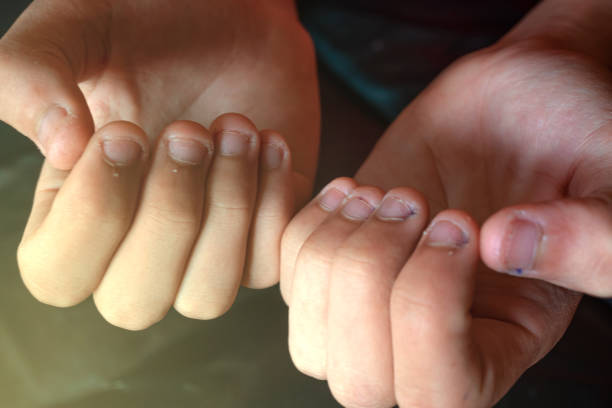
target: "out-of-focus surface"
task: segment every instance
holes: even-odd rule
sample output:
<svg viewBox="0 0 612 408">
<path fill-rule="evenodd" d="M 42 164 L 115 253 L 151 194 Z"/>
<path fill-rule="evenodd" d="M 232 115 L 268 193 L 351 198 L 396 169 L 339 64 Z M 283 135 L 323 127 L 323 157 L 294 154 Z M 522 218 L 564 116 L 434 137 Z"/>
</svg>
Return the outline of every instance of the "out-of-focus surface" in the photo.
<svg viewBox="0 0 612 408">
<path fill-rule="evenodd" d="M 322 407 L 337 407 L 325 384 L 302 376 L 290 363 L 287 347 L 287 312 L 276 287 L 263 291 L 242 290 L 236 303 L 227 315 L 218 320 L 203 322 L 184 319 L 172 311 L 162 322 L 143 332 L 128 332 L 110 326 L 99 316 L 90 300 L 71 309 L 57 309 L 40 304 L 30 296 L 21 282 L 15 259 L 15 253 L 28 212 L 36 179 L 42 160 L 34 145 L 5 125 L 0 125 L 0 407 L 22 408 L 171 407 Z M 567 335 L 548 357 L 529 371 L 501 403 L 499 407 L 611 407 L 607 386 L 611 385 L 612 359 L 612 310 L 599 301 L 588 299 L 582 305 Z M 317 181 L 318 188 L 336 176 L 353 174 L 384 128 L 386 124 L 335 78 L 322 72 L 323 138 L 320 169 Z M 0 6 L 0 33 L 4 31 L 27 2 L 23 1 L 5 1 Z"/>
</svg>

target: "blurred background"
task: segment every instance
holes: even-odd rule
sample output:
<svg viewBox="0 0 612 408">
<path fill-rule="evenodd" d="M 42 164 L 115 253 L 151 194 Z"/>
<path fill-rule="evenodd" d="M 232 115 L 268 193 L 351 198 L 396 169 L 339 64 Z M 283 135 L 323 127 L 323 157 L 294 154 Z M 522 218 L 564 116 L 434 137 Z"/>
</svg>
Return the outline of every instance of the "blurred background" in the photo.
<svg viewBox="0 0 612 408">
<path fill-rule="evenodd" d="M 37 303 L 28 293 L 20 280 L 15 258 L 16 249 L 26 220 L 42 158 L 33 144 L 0 121 L 0 407 L 22 408 L 142 407 L 337 407 L 324 382 L 309 379 L 292 367 L 287 348 L 287 310 L 276 287 L 262 291 L 241 290 L 235 306 L 221 319 L 204 322 L 188 320 L 171 311 L 162 322 L 143 332 L 133 333 L 112 327 L 99 316 L 90 300 L 70 309 L 57 309 Z M 528 0 L 520 7 L 508 8 L 505 2 L 481 2 L 478 15 L 457 13 L 452 25 L 441 31 L 429 29 L 432 24 L 405 24 L 412 14 L 431 20 L 419 1 L 401 3 L 407 6 L 392 15 L 370 2 L 313 1 L 301 5 L 301 14 L 316 43 L 320 60 L 323 113 L 323 139 L 317 189 L 336 176 L 353 174 L 394 115 L 455 57 L 489 44 L 510 27 L 530 5 Z M 608 389 L 612 383 L 612 308 L 597 299 L 585 298 L 566 336 L 544 360 L 528 371 L 497 407 L 612 407 L 612 397 Z M 0 35 L 4 33 L 30 1 L 3 0 L 0 6 Z M 457 21 L 476 27 L 474 18 L 490 21 L 480 30 L 466 30 Z M 408 56 L 397 62 L 397 55 Z M 428 45 L 425 55 L 422 44 Z"/>
</svg>

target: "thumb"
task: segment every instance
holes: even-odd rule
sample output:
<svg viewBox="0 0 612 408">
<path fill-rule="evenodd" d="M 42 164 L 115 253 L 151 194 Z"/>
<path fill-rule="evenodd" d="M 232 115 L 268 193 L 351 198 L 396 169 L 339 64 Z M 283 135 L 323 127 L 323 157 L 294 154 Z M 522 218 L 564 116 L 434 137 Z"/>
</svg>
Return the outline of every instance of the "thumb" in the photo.
<svg viewBox="0 0 612 408">
<path fill-rule="evenodd" d="M 486 221 L 482 229 L 481 242 L 481 255 L 484 262 L 492 269 L 520 276 L 539 279 L 570 289 L 601 297 L 612 297 L 612 198 L 594 198 L 570 198 L 548 202 L 515 206 L 503 209 L 492 216 Z"/>
<path fill-rule="evenodd" d="M 0 41 L 0 120 L 4 121 L 29 138 L 36 144 L 54 167 L 66 170 L 71 168 L 80 156 L 93 132 L 93 121 L 85 99 L 77 84 L 91 67 L 99 51 L 91 45 L 94 35 L 83 30 L 87 23 L 85 12 L 79 10 L 79 17 L 71 14 L 78 12 L 56 1 L 34 1 Z"/>
</svg>

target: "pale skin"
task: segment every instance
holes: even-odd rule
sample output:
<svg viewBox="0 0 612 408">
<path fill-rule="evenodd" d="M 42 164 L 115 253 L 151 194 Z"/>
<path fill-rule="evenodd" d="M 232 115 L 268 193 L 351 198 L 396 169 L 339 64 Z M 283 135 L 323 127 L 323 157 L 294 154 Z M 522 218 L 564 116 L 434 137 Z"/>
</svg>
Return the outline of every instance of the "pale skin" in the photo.
<svg viewBox="0 0 612 408">
<path fill-rule="evenodd" d="M 290 308 L 290 351 L 297 367 L 310 376 L 328 379 L 334 396 L 345 406 L 489 406 L 499 399 L 522 373 L 552 348 L 569 324 L 580 295 L 543 281 L 602 296 L 611 296 L 612 176 L 610 133 L 612 86 L 607 22 L 612 12 L 607 2 L 589 1 L 549 0 L 497 45 L 460 60 L 435 81 L 390 127 L 354 179 L 334 181 L 340 199 L 335 208 L 320 206 L 320 195 L 293 220 L 283 236 L 281 256 L 281 291 Z M 292 153 L 297 175 L 312 176 L 300 163 L 315 163 L 298 145 L 309 122 L 272 97 L 267 102 L 279 104 L 272 121 L 266 121 L 261 96 L 243 92 L 246 115 L 213 120 L 226 106 L 207 110 L 221 99 L 223 88 L 206 104 L 191 106 L 192 117 L 154 116 L 151 111 L 176 112 L 146 105 L 122 96 L 126 86 L 107 93 L 104 106 L 132 107 L 137 115 L 115 118 L 108 109 L 92 109 L 92 128 L 98 130 L 72 174 L 44 167 L 33 214 L 20 255 L 22 274 L 36 296 L 49 303 L 67 306 L 92 292 L 102 314 L 114 324 L 131 329 L 144 328 L 158 320 L 173 303 L 189 317 L 213 318 L 229 306 L 243 273 L 236 267 L 221 286 L 205 272 L 194 275 L 176 265 L 198 264 L 198 251 L 188 254 L 189 240 L 197 247 L 218 224 L 203 223 L 200 231 L 181 231 L 181 218 L 169 217 L 178 231 L 171 243 L 176 260 L 160 287 L 131 265 L 142 260 L 130 252 L 160 253 L 150 237 L 169 228 L 152 215 L 147 199 L 160 192 L 171 198 L 190 188 L 190 175 L 207 178 L 205 200 L 190 203 L 194 220 L 214 197 L 209 187 L 233 182 L 241 186 L 241 178 L 210 169 L 220 162 L 216 137 L 239 124 L 240 132 L 261 140 L 271 136 Z M 82 218 L 107 234 L 112 247 L 89 283 L 54 279 L 45 282 L 39 267 L 54 259 L 40 242 L 61 236 L 60 217 L 72 217 L 81 190 L 93 185 L 77 182 L 93 172 L 100 180 L 87 197 L 106 196 L 110 187 L 125 192 L 113 208 L 96 206 Z M 104 160 L 99 145 L 109 131 L 140 141 L 146 157 L 154 157 L 150 172 L 130 176 Z M 180 168 L 184 184 L 171 191 L 158 187 L 176 174 L 164 149 L 169 132 L 195 138 L 213 149 L 213 161 Z M 1 117 L 38 142 L 37 106 L 18 94 L 16 106 L 31 106 L 31 110 L 4 108 Z M 507 231 L 518 222 L 536 223 L 538 250 L 509 254 L 515 246 Z M 181 307 L 179 299 L 185 285 L 224 294 L 214 306 Z M 415 212 L 407 217 L 379 217 L 384 196 L 399 199 Z M 257 198 L 268 194 L 260 183 L 256 191 L 243 192 L 253 217 L 240 223 L 244 232 L 261 211 Z M 54 160 L 68 167 L 80 153 L 69 140 L 74 130 L 60 136 L 67 141 Z M 425 226 L 450 224 L 460 229 L 459 236 L 446 227 L 446 237 L 461 237 L 460 243 L 444 240 L 433 230 L 420 239 Z M 88 254 L 85 234 L 76 245 L 65 239 L 64 254 Z M 147 310 L 153 298 L 163 300 L 150 315 L 130 321 L 135 306 Z M 232 253 L 249 253 L 259 240 L 242 236 Z M 260 168 L 266 157 L 260 148 L 240 164 Z M 16 60 L 15 67 L 4 63 L 4 78 L 12 78 L 16 67 L 27 70 L 29 61 Z M 99 223 L 101 211 L 134 218 Z M 158 91 L 146 101 L 166 101 L 167 89 L 152 87 Z M 123 82 L 111 70 L 102 90 Z M 140 200 L 127 184 L 142 176 Z M 545 281 L 520 279 L 495 272 L 519 272 Z M 357 199 L 358 218 L 343 211 L 351 201 Z M 11 52 L 19 43 L 19 30 L 2 52 Z M 209 128 L 181 121 L 161 130 L 174 119 L 193 119 Z M 145 131 L 124 122 L 104 125 L 119 118 L 137 122 Z M 304 107 L 317 100 L 295 93 Z M 292 210 L 280 211 L 279 225 L 288 220 Z M 22 77 L 21 84 L 46 73 L 37 72 Z M 290 208 L 282 198 L 271 200 L 282 208 Z M 258 183 L 272 174 L 258 170 Z M 263 261 L 278 263 L 278 251 Z M 82 85 L 85 98 L 97 96 Z M 277 272 L 262 280 L 274 284 Z M 263 127 L 279 129 L 281 134 L 262 131 Z M 86 144 L 88 131 L 83 129 L 81 143 Z M 150 85 L 150 75 L 136 86 Z M 134 272 L 126 281 L 122 269 Z M 142 284 L 152 290 L 143 297 Z M 74 125 L 86 129 L 86 121 Z M 52 157 L 55 152 L 40 145 Z M 66 110 L 79 113 L 78 106 Z M 280 241 L 279 231 L 271 232 Z"/>
<path fill-rule="evenodd" d="M 172 305 L 185 316 L 203 319 L 218 317 L 230 307 L 240 284 L 259 289 L 278 283 L 281 234 L 290 217 L 311 195 L 319 137 L 319 102 L 314 51 L 290 1 L 151 2 L 38 0 L 32 3 L 0 42 L 0 117 L 34 141 L 47 158 L 37 188 L 32 215 L 18 252 L 21 275 L 33 295 L 44 303 L 64 307 L 77 304 L 95 292 L 94 299 L 102 315 L 113 324 L 128 329 L 144 329 L 162 318 Z M 132 166 L 110 165 L 101 159 L 100 140 L 112 135 L 138 141 L 142 155 Z M 197 150 L 203 144 L 211 153 L 203 156 L 193 153 L 197 163 L 179 165 L 166 153 L 169 137 L 192 141 Z M 248 154 L 221 155 L 222 135 L 248 139 Z M 266 164 L 268 147 L 283 160 L 269 180 Z M 86 150 L 73 172 L 68 172 Z"/>
</svg>

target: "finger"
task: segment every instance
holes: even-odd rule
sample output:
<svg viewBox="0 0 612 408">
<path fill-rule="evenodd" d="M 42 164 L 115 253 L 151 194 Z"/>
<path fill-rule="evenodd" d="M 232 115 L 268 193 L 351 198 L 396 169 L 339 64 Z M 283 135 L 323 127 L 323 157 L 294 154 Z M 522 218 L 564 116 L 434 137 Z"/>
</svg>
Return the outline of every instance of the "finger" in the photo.
<svg viewBox="0 0 612 408">
<path fill-rule="evenodd" d="M 280 134 L 270 131 L 260 132 L 262 140 L 262 146 L 259 165 L 259 183 L 253 221 L 251 226 L 244 273 L 242 284 L 252 288 L 265 288 L 278 283 L 280 266 L 280 243 L 283 232 L 290 220 L 294 206 L 294 191 L 292 187 L 292 177 L 290 155 L 288 146 Z"/>
<path fill-rule="evenodd" d="M 289 348 L 292 359 L 298 369 L 309 376 L 321 379 L 326 378 L 327 358 L 327 338 L 329 279 L 336 249 L 371 215 L 378 205 L 383 195 L 381 191 L 372 187 L 359 187 L 354 190 L 340 209 L 330 215 L 308 238 L 301 248 L 296 260 L 289 318 Z"/>
<path fill-rule="evenodd" d="M 483 226 L 481 242 L 481 249 L 483 260 L 489 267 L 500 272 L 506 272 L 518 276 L 541 279 L 566 288 L 602 297 L 612 296 L 612 202 L 604 198 L 586 198 L 584 199 L 567 199 L 537 204 L 519 205 L 503 209 L 489 218 Z"/>
<path fill-rule="evenodd" d="M 107 2 L 88 2 L 80 7 L 68 7 L 62 2 L 36 1 L 26 10 L 0 42 L 0 118 L 34 141 L 47 157 L 52 165 L 61 169 L 70 169 L 81 155 L 93 132 L 93 122 L 87 105 L 77 83 L 85 79 L 101 66 L 105 53 L 104 29 L 99 22 L 107 20 L 100 17 L 108 14 Z"/>
<path fill-rule="evenodd" d="M 42 302 L 63 307 L 77 304 L 91 294 L 100 281 L 114 253 L 130 225 L 137 201 L 148 152 L 147 139 L 143 131 L 135 125 L 125 122 L 114 122 L 104 127 L 94 135 L 83 156 L 64 182 L 56 196 L 57 184 L 61 184 L 61 173 L 45 165 L 33 209 L 31 221 L 18 250 L 18 259 L 23 280 L 32 294 Z"/>
<path fill-rule="evenodd" d="M 204 204 L 203 226 L 189 262 L 174 305 L 178 312 L 190 318 L 207 319 L 215 318 L 226 312 L 232 304 L 240 285 L 245 264 L 245 258 L 248 238 L 257 191 L 258 163 L 260 140 L 257 129 L 247 118 L 237 114 L 226 114 L 216 119 L 211 127 L 211 132 L 215 135 L 216 153 L 209 173 Z"/>
<path fill-rule="evenodd" d="M 281 241 L 280 282 L 280 288 L 283 298 L 288 305 L 290 304 L 291 293 L 296 261 L 301 247 L 314 230 L 333 212 L 341 205 L 348 195 L 350 195 L 357 185 L 354 180 L 347 178 L 338 178 L 327 185 L 315 199 L 314 199 L 291 220 L 284 233 Z"/>
<path fill-rule="evenodd" d="M 415 246 L 428 219 L 427 204 L 420 194 L 407 188 L 398 188 L 388 192 L 375 214 L 352 234 L 336 252 L 332 268 L 330 283 L 328 331 L 329 338 L 327 371 L 329 385 L 336 399 L 345 407 L 389 407 L 395 405 L 393 378 L 393 363 L 389 306 L 392 286 L 397 275 Z"/>
<path fill-rule="evenodd" d="M 479 394 L 467 392 L 479 389 L 471 382 L 478 378 L 478 365 L 471 364 L 473 353 L 470 334 L 471 326 L 470 308 L 472 303 L 478 253 L 478 228 L 467 215 L 455 210 L 448 210 L 440 213 L 431 223 L 413 254 L 401 271 L 392 290 L 391 301 L 391 318 L 393 347 L 395 390 L 397 401 L 400 406 L 482 406 L 477 403 Z"/>
<path fill-rule="evenodd" d="M 200 229 L 206 177 L 207 170 L 212 158 L 213 143 L 212 138 L 206 129 L 196 123 L 179 121 L 167 127 L 160 138 L 132 226 L 114 256 L 94 296 L 95 303 L 102 316 L 113 325 L 132 330 L 142 330 L 161 320 L 173 303 L 192 249 Z"/>
</svg>

